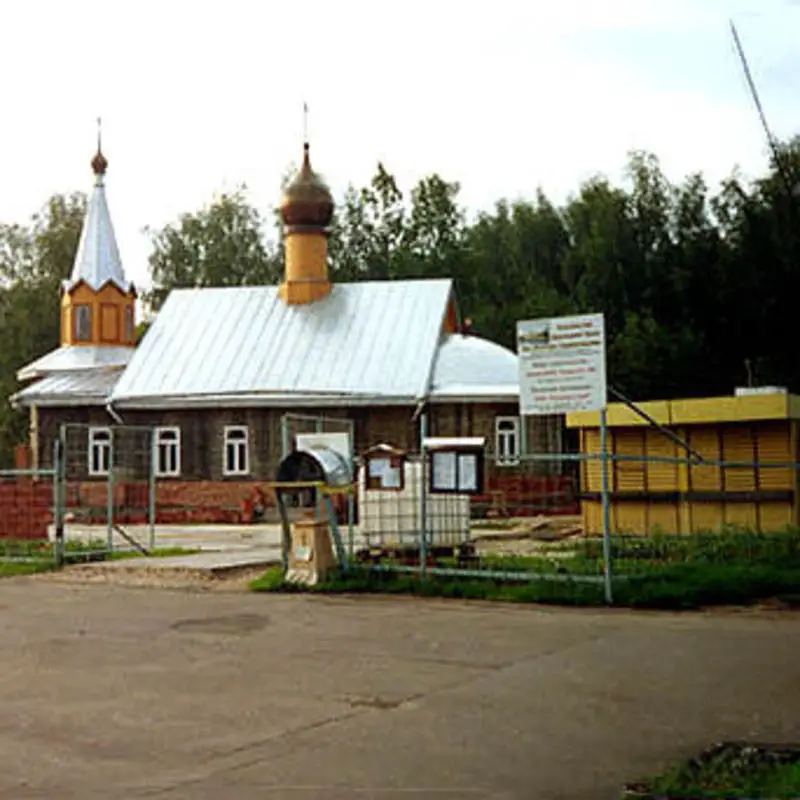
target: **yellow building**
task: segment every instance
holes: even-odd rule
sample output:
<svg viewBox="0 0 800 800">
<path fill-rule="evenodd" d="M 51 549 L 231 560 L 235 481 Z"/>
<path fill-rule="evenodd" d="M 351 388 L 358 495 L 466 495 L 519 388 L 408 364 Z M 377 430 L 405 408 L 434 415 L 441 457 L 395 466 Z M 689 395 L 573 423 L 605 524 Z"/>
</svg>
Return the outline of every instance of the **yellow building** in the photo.
<svg viewBox="0 0 800 800">
<path fill-rule="evenodd" d="M 800 414 L 800 397 L 778 390 L 739 390 L 731 397 L 644 402 L 638 406 L 660 425 L 675 434 L 705 461 L 694 458 L 681 446 L 624 404 L 608 405 L 607 451 L 616 458 L 609 466 L 611 509 L 611 531 L 617 533 L 665 532 L 678 534 L 720 530 L 724 526 L 737 526 L 759 531 L 775 531 L 800 524 L 798 505 L 798 477 Z M 582 513 L 586 533 L 602 533 L 602 476 L 600 459 L 600 412 L 570 413 L 566 419 L 569 428 L 579 429 L 581 453 L 591 457 L 581 465 Z"/>
</svg>

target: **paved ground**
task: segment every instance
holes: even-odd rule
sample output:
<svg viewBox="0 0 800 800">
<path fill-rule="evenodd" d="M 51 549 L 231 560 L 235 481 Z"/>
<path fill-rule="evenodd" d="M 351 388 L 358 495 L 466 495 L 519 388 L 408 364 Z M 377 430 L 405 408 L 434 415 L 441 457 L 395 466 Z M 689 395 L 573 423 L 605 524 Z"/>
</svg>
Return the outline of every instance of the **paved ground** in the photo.
<svg viewBox="0 0 800 800">
<path fill-rule="evenodd" d="M 722 738 L 800 739 L 800 616 L 788 614 L 644 615 L 460 604 L 421 600 L 282 597 L 62 584 L 37 577 L 0 581 L 3 644 L 0 660 L 0 798 L 268 798 L 272 800 L 437 798 L 542 798 L 614 798 L 623 782 Z"/>
</svg>

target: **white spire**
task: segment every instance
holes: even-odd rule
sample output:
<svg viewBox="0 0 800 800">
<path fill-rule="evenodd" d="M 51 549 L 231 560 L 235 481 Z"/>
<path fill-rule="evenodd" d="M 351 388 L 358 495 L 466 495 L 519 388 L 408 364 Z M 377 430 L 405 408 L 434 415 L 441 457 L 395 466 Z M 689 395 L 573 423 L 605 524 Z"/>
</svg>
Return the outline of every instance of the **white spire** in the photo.
<svg viewBox="0 0 800 800">
<path fill-rule="evenodd" d="M 107 203 L 104 184 L 104 177 L 108 162 L 102 152 L 99 130 L 98 131 L 98 149 L 91 162 L 96 178 L 92 194 L 89 201 L 72 272 L 69 280 L 64 284 L 67 291 L 83 280 L 96 291 L 110 281 L 127 293 L 131 287 L 125 276 Z"/>
</svg>

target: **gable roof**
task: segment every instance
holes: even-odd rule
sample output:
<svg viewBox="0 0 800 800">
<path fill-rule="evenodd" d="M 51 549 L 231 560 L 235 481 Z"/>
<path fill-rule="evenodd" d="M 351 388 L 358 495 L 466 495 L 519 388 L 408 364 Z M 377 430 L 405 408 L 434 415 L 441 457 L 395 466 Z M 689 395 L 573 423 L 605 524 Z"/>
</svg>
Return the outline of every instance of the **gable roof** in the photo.
<svg viewBox="0 0 800 800">
<path fill-rule="evenodd" d="M 452 290 L 451 279 L 386 281 L 335 284 L 327 297 L 313 304 L 288 306 L 279 298 L 277 286 L 186 289 L 172 291 L 112 392 L 111 402 L 123 407 L 186 407 L 253 404 L 278 405 L 286 402 L 352 405 L 414 403 L 427 394 Z"/>
</svg>

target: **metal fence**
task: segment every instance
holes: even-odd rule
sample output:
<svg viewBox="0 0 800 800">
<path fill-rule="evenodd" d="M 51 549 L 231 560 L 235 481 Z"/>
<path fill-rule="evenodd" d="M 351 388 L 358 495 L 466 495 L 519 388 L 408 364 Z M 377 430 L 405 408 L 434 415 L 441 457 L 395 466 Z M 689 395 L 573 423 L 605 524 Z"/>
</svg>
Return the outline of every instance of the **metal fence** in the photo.
<svg viewBox="0 0 800 800">
<path fill-rule="evenodd" d="M 433 495 L 425 479 L 415 480 L 417 471 L 425 472 L 421 455 L 407 463 L 409 491 L 402 497 L 381 491 L 365 491 L 363 466 L 359 477 L 356 563 L 369 571 L 458 580 L 487 579 L 509 584 L 532 583 L 549 586 L 550 596 L 594 597 L 609 603 L 630 581 L 664 581 L 668 569 L 727 565 L 800 567 L 798 463 L 775 456 L 752 461 L 704 457 L 690 450 L 677 457 L 607 451 L 521 455 L 512 466 L 489 456 L 486 461 L 486 489 L 482 495 Z M 550 466 L 543 478 L 541 464 Z"/>
<path fill-rule="evenodd" d="M 156 489 L 155 462 L 158 455 L 155 451 L 152 428 L 128 426 L 97 427 L 79 424 L 66 424 L 61 427 L 56 465 L 59 486 L 57 516 L 63 524 L 65 560 L 83 558 L 87 551 L 97 555 L 122 550 L 152 551 L 156 546 Z"/>
</svg>

